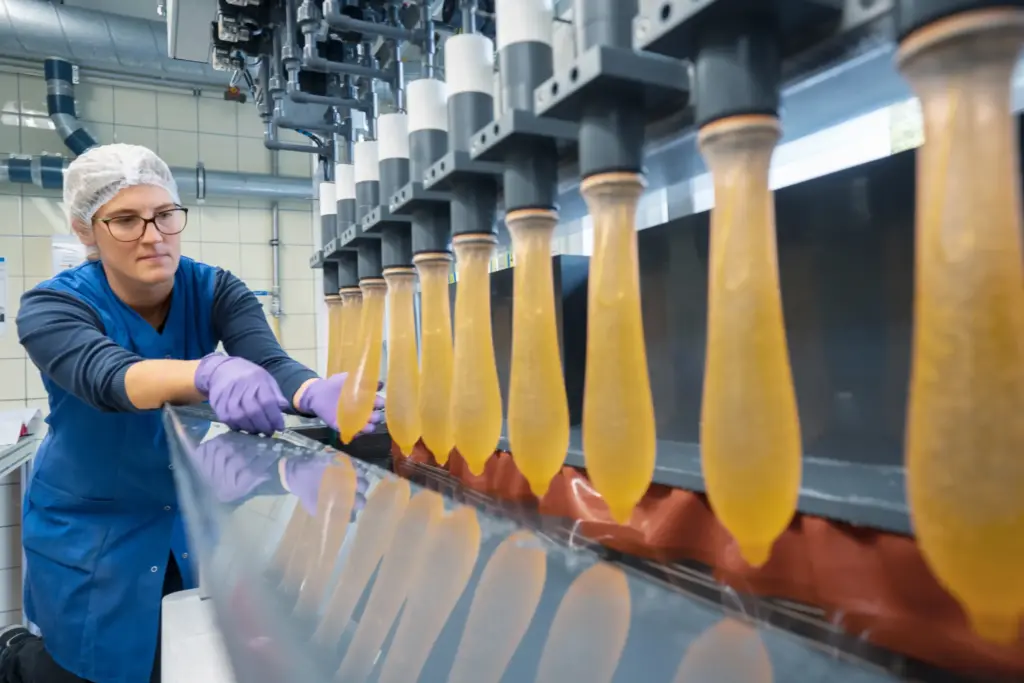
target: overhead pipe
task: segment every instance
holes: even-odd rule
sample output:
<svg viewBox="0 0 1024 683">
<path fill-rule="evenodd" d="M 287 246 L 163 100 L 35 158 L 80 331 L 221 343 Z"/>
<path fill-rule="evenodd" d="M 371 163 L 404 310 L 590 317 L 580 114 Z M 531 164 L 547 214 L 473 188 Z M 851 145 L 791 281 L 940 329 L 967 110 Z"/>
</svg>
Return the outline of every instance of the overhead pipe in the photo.
<svg viewBox="0 0 1024 683">
<path fill-rule="evenodd" d="M 35 157 L 10 157 L 0 160 L 0 182 L 32 184 L 45 189 L 60 189 L 63 185 L 63 176 L 64 170 L 69 162 L 66 158 L 58 155 L 44 155 Z"/>
<path fill-rule="evenodd" d="M 273 120 L 266 122 L 266 129 L 264 139 L 264 147 L 269 150 L 280 151 L 289 151 L 303 153 L 311 153 L 330 158 L 333 154 L 331 149 L 331 145 L 324 145 L 292 143 L 282 142 L 278 141 L 277 132 L 278 127 Z"/>
<path fill-rule="evenodd" d="M 310 104 L 361 110 L 366 109 L 366 104 L 357 99 L 319 95 L 304 92 L 300 88 L 298 81 L 298 70 L 290 72 L 286 86 L 286 97 L 293 102 L 301 104 Z"/>
<path fill-rule="evenodd" d="M 207 196 L 218 195 L 280 199 L 312 199 L 312 191 L 307 181 L 298 178 L 292 179 L 266 175 L 208 171 L 201 163 L 192 168 L 170 168 L 180 188 L 195 187 L 195 198 L 201 200 Z M 57 58 L 49 58 L 43 63 L 46 77 L 48 114 L 57 131 L 70 151 L 78 155 L 99 144 L 95 137 L 84 128 L 77 116 L 74 99 L 73 66 L 70 62 Z M 40 157 L 3 159 L 0 181 L 31 183 L 44 188 L 57 189 L 63 185 L 63 169 L 67 166 L 62 156 L 44 155 Z M 60 181 L 55 178 L 59 169 Z"/>
<path fill-rule="evenodd" d="M 73 78 L 75 69 L 70 62 L 56 58 L 47 58 L 44 62 L 44 74 L 47 92 L 46 102 L 49 117 L 65 144 L 74 154 L 79 155 L 99 143 L 82 125 L 78 119 L 75 107 Z"/>
<path fill-rule="evenodd" d="M 371 36 L 379 36 L 388 39 L 417 42 L 422 39 L 423 31 L 411 30 L 396 26 L 356 19 L 342 14 L 335 0 L 326 0 L 323 4 L 323 11 L 324 19 L 330 28 L 341 31 L 357 32 Z"/>
<path fill-rule="evenodd" d="M 285 40 L 282 46 L 282 63 L 289 73 L 301 65 L 302 69 L 316 72 L 347 75 L 370 79 L 392 80 L 393 74 L 378 68 L 369 67 L 356 63 L 336 62 L 320 57 L 317 51 L 315 34 L 319 28 L 320 22 L 316 7 L 306 0 L 296 9 L 295 0 L 285 0 L 285 19 L 286 31 Z M 296 41 L 296 19 L 300 30 L 304 36 L 304 47 L 300 53 Z"/>
<path fill-rule="evenodd" d="M 76 63 L 85 69 L 93 69 L 110 74 L 123 74 L 146 78 L 150 83 L 160 81 L 197 87 L 225 87 L 230 77 L 228 73 L 215 70 L 208 64 L 171 59 L 168 55 L 166 24 L 162 21 L 152 21 L 35 0 L 0 0 L 0 56 L 18 59 L 56 57 Z"/>
</svg>

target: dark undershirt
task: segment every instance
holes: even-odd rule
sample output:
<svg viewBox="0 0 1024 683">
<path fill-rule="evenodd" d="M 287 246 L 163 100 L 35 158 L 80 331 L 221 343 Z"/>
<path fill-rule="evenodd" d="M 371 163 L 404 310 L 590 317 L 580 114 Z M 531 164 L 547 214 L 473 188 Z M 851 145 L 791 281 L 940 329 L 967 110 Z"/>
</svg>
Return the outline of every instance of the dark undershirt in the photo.
<svg viewBox="0 0 1024 683">
<path fill-rule="evenodd" d="M 100 318 L 90 305 L 70 294 L 41 286 L 23 294 L 16 322 L 20 341 L 35 365 L 63 389 L 96 409 L 109 412 L 139 412 L 127 396 L 125 376 L 130 366 L 145 359 L 120 346 L 107 336 Z M 222 342 L 227 354 L 244 358 L 266 369 L 276 380 L 285 396 L 291 398 L 303 383 L 317 376 L 313 371 L 291 358 L 281 347 L 267 323 L 262 306 L 245 284 L 230 272 L 218 269 L 215 282 L 212 312 L 212 322 L 215 340 Z"/>
</svg>

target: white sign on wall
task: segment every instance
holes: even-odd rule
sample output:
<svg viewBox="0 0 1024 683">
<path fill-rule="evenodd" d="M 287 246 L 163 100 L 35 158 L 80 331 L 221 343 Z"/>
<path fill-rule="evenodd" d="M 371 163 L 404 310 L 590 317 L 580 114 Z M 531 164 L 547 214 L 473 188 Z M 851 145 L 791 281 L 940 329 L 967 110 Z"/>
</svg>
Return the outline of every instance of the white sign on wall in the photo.
<svg viewBox="0 0 1024 683">
<path fill-rule="evenodd" d="M 52 239 L 52 269 L 54 275 L 79 265 L 86 259 L 86 250 L 84 246 L 74 235 L 54 235 Z"/>
</svg>

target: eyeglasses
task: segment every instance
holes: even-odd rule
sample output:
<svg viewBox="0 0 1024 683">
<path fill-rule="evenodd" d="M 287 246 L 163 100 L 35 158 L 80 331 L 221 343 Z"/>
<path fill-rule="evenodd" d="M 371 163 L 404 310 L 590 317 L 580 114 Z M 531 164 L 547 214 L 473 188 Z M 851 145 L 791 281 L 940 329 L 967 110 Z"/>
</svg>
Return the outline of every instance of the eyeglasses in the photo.
<svg viewBox="0 0 1024 683">
<path fill-rule="evenodd" d="M 126 242 L 131 242 L 139 240 L 144 236 L 149 224 L 153 224 L 157 231 L 164 235 L 174 235 L 183 231 L 187 222 L 188 210 L 182 206 L 157 212 L 152 218 L 147 218 L 137 215 L 127 215 L 96 219 L 105 224 L 112 237 L 117 241 Z"/>
</svg>

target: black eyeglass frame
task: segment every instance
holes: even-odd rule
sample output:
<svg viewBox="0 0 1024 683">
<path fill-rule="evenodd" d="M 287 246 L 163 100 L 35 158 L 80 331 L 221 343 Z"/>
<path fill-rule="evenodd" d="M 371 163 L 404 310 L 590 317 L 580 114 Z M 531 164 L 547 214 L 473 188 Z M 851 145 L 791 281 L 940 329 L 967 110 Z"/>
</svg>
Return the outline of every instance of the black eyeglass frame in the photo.
<svg viewBox="0 0 1024 683">
<path fill-rule="evenodd" d="M 174 205 L 174 211 L 179 211 L 183 212 L 184 219 L 182 223 L 181 229 L 174 232 L 168 232 L 160 228 L 157 222 L 157 214 L 150 218 L 145 218 L 141 216 L 134 216 L 143 220 L 143 226 L 137 237 L 126 240 L 121 240 L 115 236 L 110 226 L 110 222 L 127 216 L 116 216 L 108 218 L 93 219 L 104 224 L 112 238 L 117 241 L 123 243 L 137 242 L 144 237 L 150 224 L 160 233 L 167 236 L 179 234 L 183 231 L 187 224 L 189 208 L 178 205 Z M 166 213 L 171 210 L 166 210 L 157 213 Z"/>
</svg>

